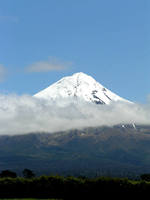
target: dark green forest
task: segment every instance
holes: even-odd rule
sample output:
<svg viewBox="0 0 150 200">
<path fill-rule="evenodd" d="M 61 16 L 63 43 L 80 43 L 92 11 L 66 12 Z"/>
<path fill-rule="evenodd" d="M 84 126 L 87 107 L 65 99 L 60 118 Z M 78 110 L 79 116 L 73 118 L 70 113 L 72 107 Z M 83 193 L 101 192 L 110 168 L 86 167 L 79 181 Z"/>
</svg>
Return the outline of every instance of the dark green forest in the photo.
<svg viewBox="0 0 150 200">
<path fill-rule="evenodd" d="M 105 196 L 112 194 L 115 195 L 121 194 L 125 195 L 130 194 L 145 194 L 149 193 L 150 189 L 150 174 L 145 174 L 141 175 L 139 180 L 131 180 L 127 178 L 122 178 L 100 177 L 93 178 L 83 177 L 79 177 L 67 176 L 67 177 L 55 175 L 47 176 L 43 175 L 43 176 L 36 177 L 34 173 L 28 169 L 24 169 L 23 172 L 23 177 L 18 177 L 16 173 L 8 170 L 5 170 L 0 173 L 0 198 L 20 198 L 18 199 L 25 198 L 39 198 L 70 199 L 98 199 L 105 194 Z"/>
</svg>

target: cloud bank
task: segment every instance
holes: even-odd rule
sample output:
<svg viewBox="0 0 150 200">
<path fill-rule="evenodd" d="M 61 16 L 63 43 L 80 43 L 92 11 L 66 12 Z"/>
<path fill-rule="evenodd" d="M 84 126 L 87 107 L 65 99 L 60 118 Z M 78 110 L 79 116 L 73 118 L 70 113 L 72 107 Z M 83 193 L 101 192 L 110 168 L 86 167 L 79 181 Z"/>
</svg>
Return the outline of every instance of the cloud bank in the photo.
<svg viewBox="0 0 150 200">
<path fill-rule="evenodd" d="M 69 129 L 99 126 L 106 125 L 110 126 L 118 124 L 126 124 L 130 123 L 143 124 L 150 124 L 150 105 L 141 106 L 141 105 L 125 103 L 114 103 L 110 105 L 100 105 L 90 104 L 83 102 L 78 102 L 68 101 L 62 106 L 61 102 L 49 102 L 25 95 L 24 96 L 8 95 L 0 95 L 0 135 L 7 135 L 24 134 L 34 132 L 46 132 L 53 133 L 59 131 L 64 131 Z"/>
</svg>

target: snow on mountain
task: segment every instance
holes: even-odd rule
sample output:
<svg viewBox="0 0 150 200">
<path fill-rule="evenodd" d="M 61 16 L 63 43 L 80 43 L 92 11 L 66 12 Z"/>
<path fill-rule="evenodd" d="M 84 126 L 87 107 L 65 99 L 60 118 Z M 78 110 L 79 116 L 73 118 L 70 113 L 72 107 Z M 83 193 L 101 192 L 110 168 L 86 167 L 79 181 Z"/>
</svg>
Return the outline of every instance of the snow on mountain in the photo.
<svg viewBox="0 0 150 200">
<path fill-rule="evenodd" d="M 80 72 L 81 73 L 76 73 L 71 76 L 68 76 L 63 78 L 57 82 L 51 85 L 47 88 L 34 95 L 34 97 L 41 98 L 43 99 L 56 101 L 59 100 L 67 99 L 82 100 L 88 102 L 92 102 L 98 104 L 109 104 L 113 101 L 120 101 L 129 102 L 109 90 L 99 83 L 94 79 L 90 76 L 84 73 Z"/>
</svg>

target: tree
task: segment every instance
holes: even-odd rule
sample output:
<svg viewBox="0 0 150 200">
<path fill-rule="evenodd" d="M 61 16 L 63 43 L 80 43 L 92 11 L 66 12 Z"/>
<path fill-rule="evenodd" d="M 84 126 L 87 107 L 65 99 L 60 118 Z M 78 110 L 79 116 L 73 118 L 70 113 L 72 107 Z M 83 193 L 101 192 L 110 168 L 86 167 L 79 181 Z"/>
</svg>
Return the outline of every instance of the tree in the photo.
<svg viewBox="0 0 150 200">
<path fill-rule="evenodd" d="M 31 178 L 35 177 L 35 175 L 33 171 L 29 169 L 24 169 L 22 173 L 23 173 L 23 177 L 26 178 Z"/>
<path fill-rule="evenodd" d="M 142 174 L 140 177 L 141 179 L 146 181 L 150 181 L 150 174 Z"/>
<path fill-rule="evenodd" d="M 2 178 L 7 177 L 16 178 L 17 176 L 18 175 L 14 172 L 9 170 L 3 170 L 0 174 L 1 179 Z"/>
</svg>

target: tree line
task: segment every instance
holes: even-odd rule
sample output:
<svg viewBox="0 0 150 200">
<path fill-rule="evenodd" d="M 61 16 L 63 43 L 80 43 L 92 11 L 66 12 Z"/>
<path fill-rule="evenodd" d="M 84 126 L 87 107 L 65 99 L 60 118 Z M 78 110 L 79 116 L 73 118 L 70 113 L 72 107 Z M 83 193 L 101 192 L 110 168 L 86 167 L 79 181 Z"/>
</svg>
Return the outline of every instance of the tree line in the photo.
<svg viewBox="0 0 150 200">
<path fill-rule="evenodd" d="M 24 177 L 9 177 L 8 174 L 6 176 L 6 171 L 11 171 L 7 170 L 1 172 L 0 185 L 0 198 L 44 198 L 67 199 L 71 200 L 74 199 L 100 199 L 105 193 L 105 196 L 112 194 L 116 195 L 121 194 L 126 195 L 131 193 L 136 194 L 145 193 L 143 194 L 149 193 L 150 189 L 150 180 L 139 180 L 137 181 L 126 178 L 122 178 L 100 177 L 95 178 L 81 177 L 74 177 L 70 176 L 66 177 L 56 175 L 54 176 L 44 176 L 36 177 L 35 178 L 35 174 L 30 170 L 25 169 L 24 171 Z M 27 176 L 32 172 L 34 176 Z M 13 174 L 9 174 L 10 176 Z"/>
<path fill-rule="evenodd" d="M 13 171 L 9 170 L 3 170 L 2 172 L 1 170 L 0 177 L 0 178 L 4 178 L 8 177 L 13 178 L 17 178 L 17 173 Z M 26 178 L 31 178 L 35 177 L 35 174 L 32 170 L 25 168 L 22 172 L 23 177 Z"/>
</svg>

